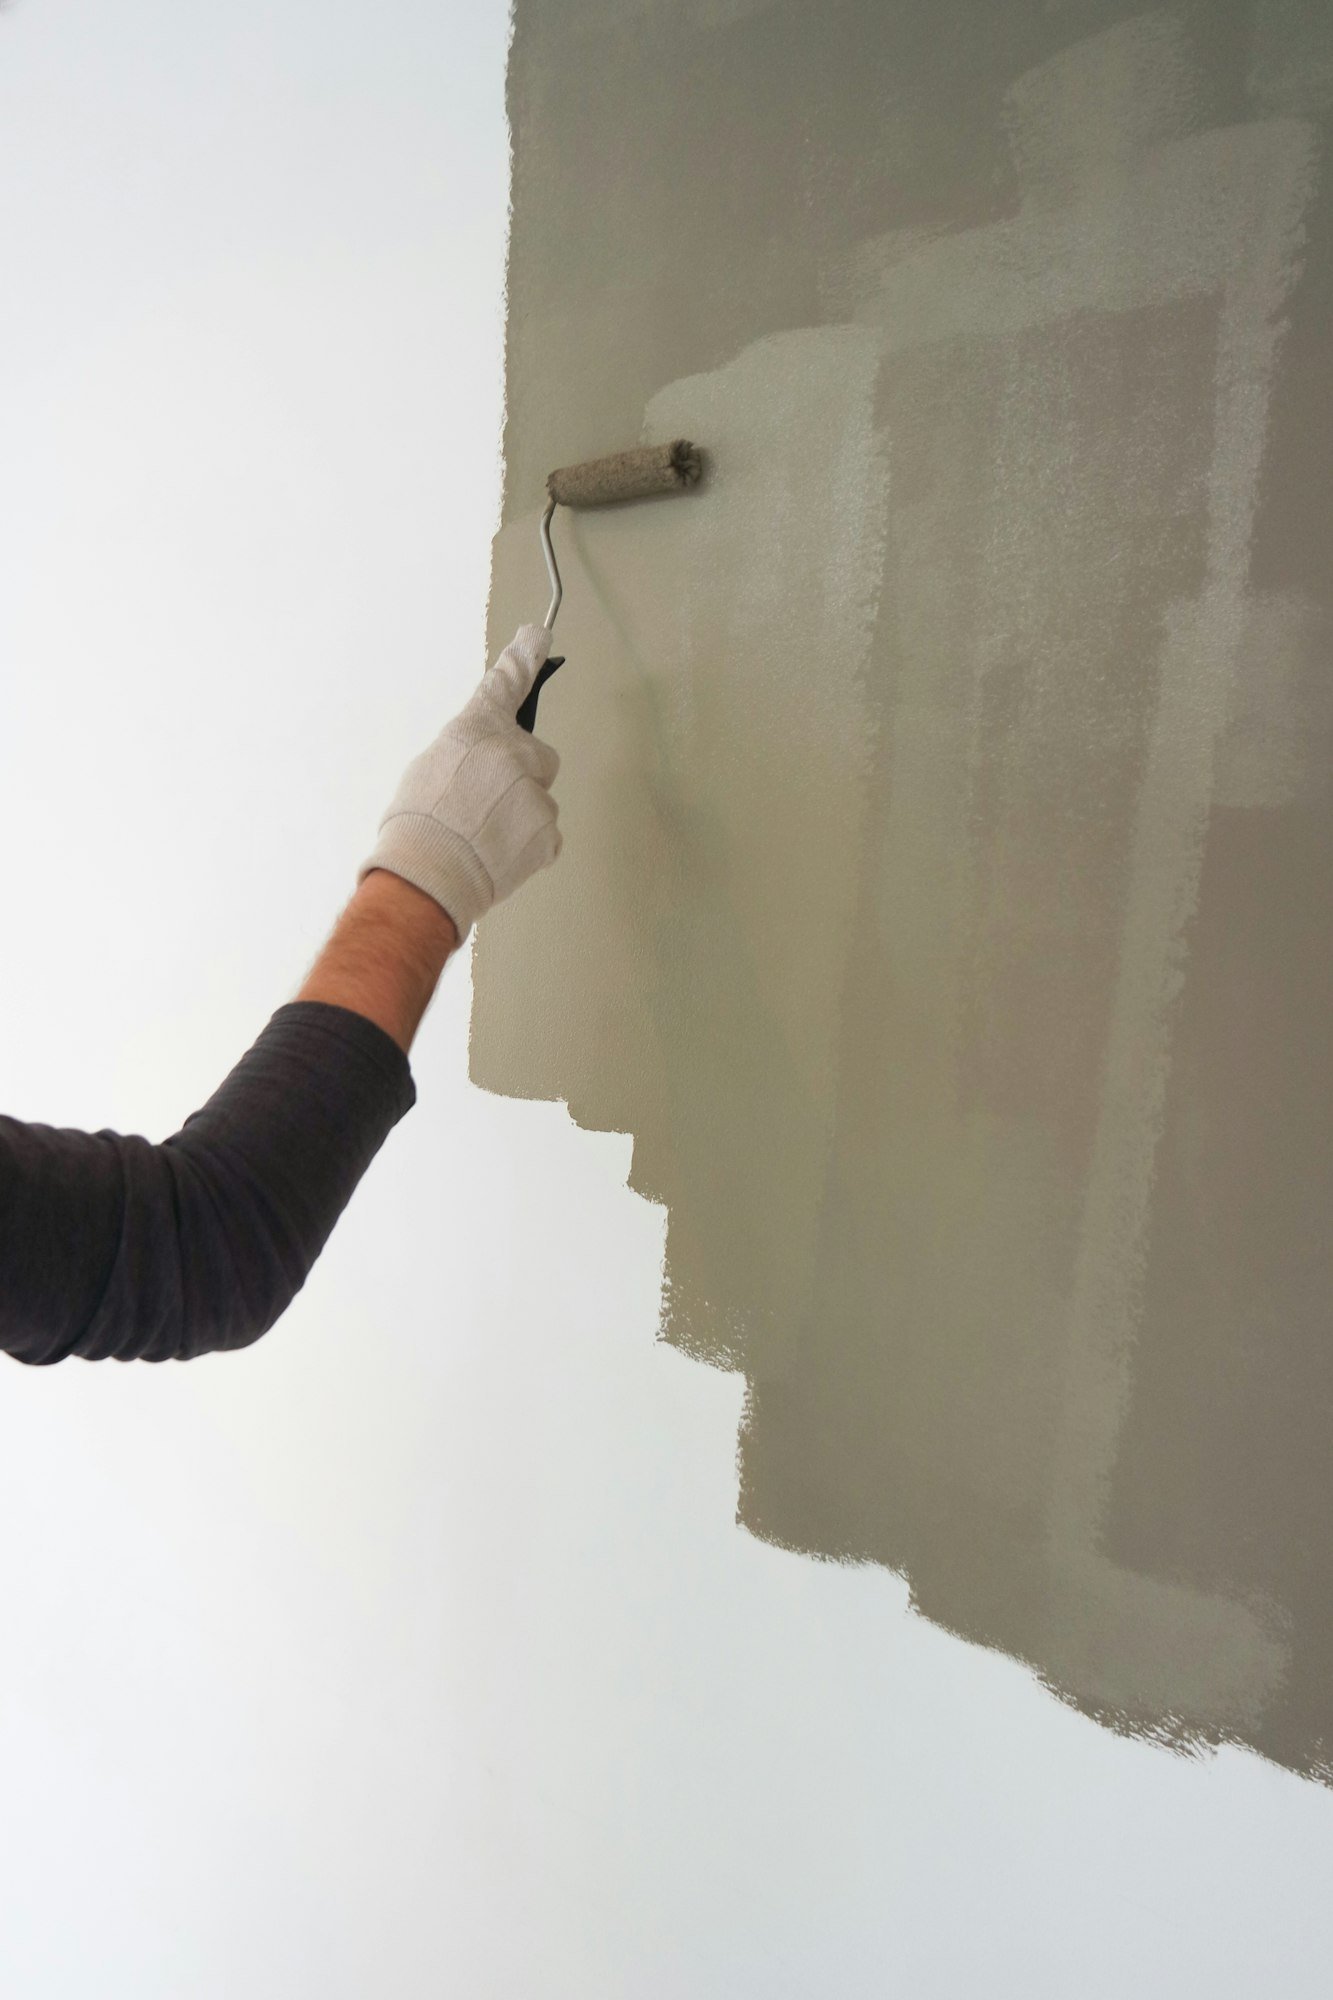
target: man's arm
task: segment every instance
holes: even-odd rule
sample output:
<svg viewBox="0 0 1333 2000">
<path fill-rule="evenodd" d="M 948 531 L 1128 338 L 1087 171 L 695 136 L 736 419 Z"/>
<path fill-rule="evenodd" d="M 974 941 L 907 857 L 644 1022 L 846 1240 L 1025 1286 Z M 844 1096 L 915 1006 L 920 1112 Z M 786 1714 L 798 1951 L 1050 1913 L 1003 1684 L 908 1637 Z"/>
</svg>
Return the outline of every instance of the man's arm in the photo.
<svg viewBox="0 0 1333 2000">
<path fill-rule="evenodd" d="M 444 965 L 460 940 L 453 922 L 434 898 L 386 869 L 374 868 L 361 882 L 296 999 L 334 1004 L 363 1015 L 387 1032 L 406 1055 L 436 989 Z"/>
<path fill-rule="evenodd" d="M 304 1283 L 330 1232 L 388 1133 L 416 1100 L 407 1054 L 449 955 L 485 911 L 560 851 L 555 804 L 548 793 L 558 756 L 518 727 L 515 716 L 546 656 L 549 631 L 523 626 L 459 716 L 408 766 L 350 901 L 296 999 L 281 1007 L 209 1101 L 157 1146 L 138 1135 L 53 1129 L 0 1116 L 0 1349 L 22 1362 L 47 1366 L 69 1356 L 163 1361 L 248 1346 L 272 1326 Z"/>
<path fill-rule="evenodd" d="M 291 1002 L 279 1008 L 256 1041 L 200 1110 L 159 1145 L 140 1135 L 56 1129 L 0 1117 L 0 1349 L 22 1362 L 46 1366 L 66 1358 L 165 1361 L 249 1346 L 274 1324 L 300 1290 L 341 1213 L 390 1131 L 416 1100 L 408 1058 L 390 1035 L 368 1017 L 337 1004 Z"/>
</svg>

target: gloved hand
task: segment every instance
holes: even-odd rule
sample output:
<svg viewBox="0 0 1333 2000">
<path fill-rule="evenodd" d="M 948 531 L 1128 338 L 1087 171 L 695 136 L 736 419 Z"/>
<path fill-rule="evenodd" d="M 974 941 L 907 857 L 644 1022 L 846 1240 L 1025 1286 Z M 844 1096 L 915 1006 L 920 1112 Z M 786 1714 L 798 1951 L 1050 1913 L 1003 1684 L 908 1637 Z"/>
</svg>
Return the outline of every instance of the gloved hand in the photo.
<svg viewBox="0 0 1333 2000">
<path fill-rule="evenodd" d="M 452 919 L 461 942 L 477 918 L 561 852 L 557 805 L 548 790 L 560 766 L 556 750 L 520 729 L 514 717 L 548 655 L 551 635 L 544 625 L 522 625 L 464 708 L 408 766 L 380 825 L 378 843 L 357 872 L 358 885 L 374 867 L 399 875 L 434 898 Z"/>
</svg>

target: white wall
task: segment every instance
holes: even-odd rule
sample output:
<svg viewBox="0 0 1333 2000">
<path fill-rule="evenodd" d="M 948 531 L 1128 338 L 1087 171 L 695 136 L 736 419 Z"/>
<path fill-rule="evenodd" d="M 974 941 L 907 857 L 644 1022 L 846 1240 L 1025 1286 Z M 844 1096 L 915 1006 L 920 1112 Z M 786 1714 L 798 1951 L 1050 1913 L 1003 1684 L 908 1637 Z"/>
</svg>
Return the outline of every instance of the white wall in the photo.
<svg viewBox="0 0 1333 2000">
<path fill-rule="evenodd" d="M 1236 1752 L 1196 1764 L 1109 1735 L 1055 1703 L 1018 1667 L 909 1618 L 894 1577 L 783 1556 L 733 1526 L 739 1384 L 654 1343 L 663 1217 L 624 1189 L 629 1141 L 575 1132 L 561 1108 L 489 1099 L 466 1084 L 467 967 L 453 966 L 413 1054 L 420 1101 L 378 1158 L 296 1306 L 258 1348 L 177 1368 L 0 1365 L 0 1988 L 25 2000 L 413 1996 L 721 1996 L 1323 1994 L 1328 1978 L 1333 1809 L 1328 1793 Z M 0 998 L 0 1104 L 22 1118 L 165 1135 L 205 1098 L 299 981 L 341 904 L 392 784 L 479 672 L 497 472 L 506 155 L 501 7 L 299 0 L 195 10 L 160 0 L 23 0 L 0 18 L 0 548 L 0 818 L 9 973 Z"/>
</svg>

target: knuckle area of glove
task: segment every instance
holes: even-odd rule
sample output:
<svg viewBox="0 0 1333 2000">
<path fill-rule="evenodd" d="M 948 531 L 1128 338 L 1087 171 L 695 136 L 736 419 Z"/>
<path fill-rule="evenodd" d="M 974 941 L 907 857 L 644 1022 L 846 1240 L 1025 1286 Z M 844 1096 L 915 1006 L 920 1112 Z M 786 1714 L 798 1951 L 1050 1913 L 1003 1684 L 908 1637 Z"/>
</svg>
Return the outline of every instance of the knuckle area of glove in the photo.
<svg viewBox="0 0 1333 2000">
<path fill-rule="evenodd" d="M 524 777 L 519 780 L 494 807 L 472 838 L 475 851 L 492 876 L 499 877 L 509 873 L 534 841 L 554 833 L 557 811 L 554 801 L 534 780 Z"/>
<path fill-rule="evenodd" d="M 526 784 L 534 783 L 521 750 L 495 739 L 487 739 L 471 746 L 442 783 L 437 778 L 429 811 L 467 837 L 475 838 L 493 814 L 502 809 L 511 793 Z"/>
</svg>

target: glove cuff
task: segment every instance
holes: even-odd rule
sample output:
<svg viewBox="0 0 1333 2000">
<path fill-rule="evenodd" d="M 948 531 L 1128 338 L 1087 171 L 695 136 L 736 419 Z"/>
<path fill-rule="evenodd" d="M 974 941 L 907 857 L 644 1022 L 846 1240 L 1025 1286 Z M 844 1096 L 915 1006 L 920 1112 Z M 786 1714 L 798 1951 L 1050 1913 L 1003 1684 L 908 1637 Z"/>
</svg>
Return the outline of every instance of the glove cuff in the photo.
<svg viewBox="0 0 1333 2000">
<path fill-rule="evenodd" d="M 356 873 L 358 888 L 372 869 L 381 868 L 396 874 L 432 897 L 452 920 L 461 944 L 477 919 L 489 909 L 494 898 L 493 882 L 470 843 L 431 815 L 408 812 L 392 815 L 383 822 L 375 848 Z"/>
</svg>

